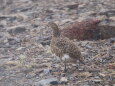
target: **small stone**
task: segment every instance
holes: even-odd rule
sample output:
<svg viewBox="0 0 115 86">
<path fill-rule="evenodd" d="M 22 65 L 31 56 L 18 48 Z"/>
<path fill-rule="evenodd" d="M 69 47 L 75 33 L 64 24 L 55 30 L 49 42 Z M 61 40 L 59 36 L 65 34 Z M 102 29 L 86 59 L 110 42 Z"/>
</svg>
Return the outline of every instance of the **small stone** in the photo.
<svg viewBox="0 0 115 86">
<path fill-rule="evenodd" d="M 70 9 L 77 9 L 79 4 L 77 3 L 73 3 L 66 6 L 66 7 Z"/>
<path fill-rule="evenodd" d="M 4 28 L 4 25 L 0 24 L 0 28 Z"/>
<path fill-rule="evenodd" d="M 2 0 L 0 0 L 0 9 L 4 7 L 6 5 L 6 1 Z"/>
<path fill-rule="evenodd" d="M 32 0 L 19 0 L 19 1 L 24 3 L 25 2 L 30 2 Z"/>
<path fill-rule="evenodd" d="M 88 52 L 86 51 L 82 51 L 84 52 L 81 52 L 83 56 L 87 56 L 88 54 Z"/>
<path fill-rule="evenodd" d="M 79 72 L 83 72 L 85 70 L 82 68 L 78 68 Z"/>
<path fill-rule="evenodd" d="M 81 3 L 78 7 L 79 9 L 82 8 L 83 8 L 87 5 L 84 3 L 82 5 Z"/>
<path fill-rule="evenodd" d="M 76 67 L 76 64 L 72 64 L 73 67 Z"/>
<path fill-rule="evenodd" d="M 104 86 L 108 86 L 110 85 L 106 85 Z M 113 84 L 113 86 L 114 86 L 114 85 Z"/>
<path fill-rule="evenodd" d="M 53 10 L 49 9 L 48 10 L 47 8 L 46 13 L 53 13 Z"/>
<path fill-rule="evenodd" d="M 104 26 L 101 22 L 98 26 L 98 28 L 100 31 L 100 37 L 101 39 L 105 39 L 115 37 L 115 25 L 114 24 L 112 25 L 108 23 L 109 24 L 104 24 Z"/>
<path fill-rule="evenodd" d="M 52 85 L 58 85 L 58 82 L 57 81 L 53 81 L 49 83 Z"/>
<path fill-rule="evenodd" d="M 110 20 L 115 21 L 115 16 L 111 16 L 113 17 L 109 17 Z"/>
<path fill-rule="evenodd" d="M 111 43 L 115 43 L 115 38 L 110 38 L 109 41 Z"/>
<path fill-rule="evenodd" d="M 42 36 L 38 38 L 37 41 L 39 43 L 43 45 L 49 45 L 50 43 L 50 39 L 52 39 L 48 36 Z"/>
<path fill-rule="evenodd" d="M 16 39 L 12 38 L 10 38 L 9 37 L 8 42 L 10 45 L 14 45 L 20 42 L 20 40 L 15 38 Z"/>
<path fill-rule="evenodd" d="M 20 47 L 15 50 L 21 50 L 25 48 L 26 47 Z"/>
<path fill-rule="evenodd" d="M 68 80 L 66 77 L 62 77 L 61 80 L 60 78 L 61 84 L 67 84 Z"/>
<path fill-rule="evenodd" d="M 99 79 L 99 76 L 96 76 L 93 78 L 98 79 Z"/>
<path fill-rule="evenodd" d="M 56 84 L 58 84 L 58 82 L 57 78 L 47 78 L 49 79 L 40 80 L 39 82 L 35 82 L 34 85 L 35 86 L 47 86 L 53 84 L 51 85 Z"/>
<path fill-rule="evenodd" d="M 25 26 L 19 25 L 21 26 L 14 26 L 12 27 L 8 30 L 9 34 L 13 35 L 13 34 L 17 35 L 15 34 L 21 33 L 26 31 L 26 30 Z"/>
<path fill-rule="evenodd" d="M 3 20 L 9 18 L 6 16 L 0 15 L 0 20 Z"/>
<path fill-rule="evenodd" d="M 57 64 L 53 64 L 52 66 L 53 68 L 57 68 L 61 65 Z"/>
<path fill-rule="evenodd" d="M 91 86 L 86 84 L 84 85 L 82 86 Z"/>
<path fill-rule="evenodd" d="M 93 81 L 97 84 L 102 82 L 102 81 L 99 76 L 95 76 Z"/>
<path fill-rule="evenodd" d="M 93 80 L 95 83 L 99 83 L 103 81 L 100 79 L 95 79 Z"/>
<path fill-rule="evenodd" d="M 85 41 L 81 43 L 81 46 L 84 47 L 89 43 L 86 41 Z"/>
<path fill-rule="evenodd" d="M 105 15 L 110 16 L 110 17 L 115 15 L 115 10 L 113 9 L 104 9 L 100 10 L 100 13 L 98 14 L 103 15 Z"/>
<path fill-rule="evenodd" d="M 0 20 L 4 20 L 11 21 L 11 22 L 15 20 L 16 20 L 16 16 L 12 15 L 0 15 Z"/>
<path fill-rule="evenodd" d="M 89 49 L 93 49 L 92 48 L 91 46 L 87 44 L 85 47 Z"/>
<path fill-rule="evenodd" d="M 99 73 L 100 76 L 105 77 L 106 75 L 102 73 Z"/>
<path fill-rule="evenodd" d="M 65 19 L 61 21 L 61 23 L 62 25 L 68 22 L 71 22 L 73 20 L 71 19 Z"/>
<path fill-rule="evenodd" d="M 42 71 L 46 74 L 50 73 L 52 71 L 49 69 L 44 69 L 44 71 Z"/>
<path fill-rule="evenodd" d="M 18 7 L 11 10 L 12 13 L 20 12 L 24 12 L 29 10 L 33 8 L 31 6 L 27 6 L 25 7 Z"/>
</svg>

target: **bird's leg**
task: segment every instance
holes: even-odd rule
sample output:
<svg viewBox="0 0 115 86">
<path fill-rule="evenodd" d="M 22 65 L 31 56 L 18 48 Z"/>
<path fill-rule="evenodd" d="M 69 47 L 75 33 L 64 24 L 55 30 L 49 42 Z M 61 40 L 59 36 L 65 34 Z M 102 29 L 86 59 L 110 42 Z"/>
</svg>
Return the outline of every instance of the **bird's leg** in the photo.
<svg viewBox="0 0 115 86">
<path fill-rule="evenodd" d="M 64 71 L 66 74 L 67 70 L 66 60 L 65 58 L 64 65 Z"/>
<path fill-rule="evenodd" d="M 76 68 L 79 69 L 79 63 L 77 59 L 76 64 Z"/>
</svg>

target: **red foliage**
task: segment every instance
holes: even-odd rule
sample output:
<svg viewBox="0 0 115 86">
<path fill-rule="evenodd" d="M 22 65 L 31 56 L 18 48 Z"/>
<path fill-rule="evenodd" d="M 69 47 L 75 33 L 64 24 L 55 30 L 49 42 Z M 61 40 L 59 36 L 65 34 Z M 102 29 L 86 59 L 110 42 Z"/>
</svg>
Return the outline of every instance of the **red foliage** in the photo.
<svg viewBox="0 0 115 86">
<path fill-rule="evenodd" d="M 64 36 L 65 36 L 71 39 L 85 40 L 90 39 L 95 39 L 96 32 L 98 31 L 96 27 L 97 27 L 97 24 L 101 21 L 94 19 L 86 19 L 88 20 L 84 20 L 80 22 L 76 22 L 70 26 L 65 28 L 62 30 L 61 31 L 61 35 Z"/>
</svg>

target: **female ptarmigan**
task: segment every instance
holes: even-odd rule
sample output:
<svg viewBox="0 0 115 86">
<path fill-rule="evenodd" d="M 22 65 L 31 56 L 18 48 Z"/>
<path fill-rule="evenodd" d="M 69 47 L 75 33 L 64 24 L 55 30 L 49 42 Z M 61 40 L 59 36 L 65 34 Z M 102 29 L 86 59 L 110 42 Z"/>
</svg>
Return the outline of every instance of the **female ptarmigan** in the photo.
<svg viewBox="0 0 115 86">
<path fill-rule="evenodd" d="M 53 52 L 56 56 L 60 57 L 61 60 L 64 60 L 64 63 L 66 63 L 68 58 L 70 59 L 70 61 L 76 62 L 78 60 L 83 63 L 83 58 L 79 49 L 73 42 L 66 37 L 61 36 L 60 33 L 60 32 L 58 27 L 55 23 L 51 22 L 49 24 L 53 31 L 53 36 L 51 40 L 51 45 L 50 43 L 52 54 Z"/>
</svg>

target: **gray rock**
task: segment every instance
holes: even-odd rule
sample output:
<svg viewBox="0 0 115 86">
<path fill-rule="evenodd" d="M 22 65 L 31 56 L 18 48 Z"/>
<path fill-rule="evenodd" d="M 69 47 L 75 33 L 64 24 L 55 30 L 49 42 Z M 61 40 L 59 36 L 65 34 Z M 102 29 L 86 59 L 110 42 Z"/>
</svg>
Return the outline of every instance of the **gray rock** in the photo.
<svg viewBox="0 0 115 86">
<path fill-rule="evenodd" d="M 13 13 L 20 12 L 24 12 L 32 9 L 31 5 L 30 7 L 21 7 L 15 8 L 10 11 Z"/>
<path fill-rule="evenodd" d="M 9 34 L 14 35 L 18 34 L 19 33 L 25 32 L 26 31 L 26 27 L 21 25 L 20 26 L 16 26 L 12 27 L 8 30 Z"/>
<path fill-rule="evenodd" d="M 115 14 L 115 9 L 102 9 L 99 14 L 102 15 L 110 16 L 114 16 Z"/>
<path fill-rule="evenodd" d="M 43 45 L 49 45 L 50 43 L 50 41 L 51 37 L 47 36 L 42 36 L 38 38 L 37 41 L 39 43 Z"/>
<path fill-rule="evenodd" d="M 4 28 L 4 25 L 0 25 L 0 28 Z"/>
<path fill-rule="evenodd" d="M 8 16 L 0 15 L 0 20 L 3 20 L 8 18 Z"/>
<path fill-rule="evenodd" d="M 70 4 L 65 7 L 69 8 L 70 10 L 73 9 L 77 9 L 79 4 L 77 3 L 73 3 L 75 4 Z"/>
<path fill-rule="evenodd" d="M 6 20 L 12 22 L 18 18 L 14 15 L 0 15 L 0 20 Z"/>
<path fill-rule="evenodd" d="M 95 76 L 93 81 L 95 84 L 99 84 L 104 80 L 101 80 L 99 76 Z"/>
<path fill-rule="evenodd" d="M 81 46 L 84 47 L 89 43 L 86 41 L 83 42 L 81 42 Z"/>
<path fill-rule="evenodd" d="M 0 38 L 4 37 L 0 35 Z"/>
<path fill-rule="evenodd" d="M 115 21 L 115 16 L 113 16 L 111 17 L 108 18 L 112 21 Z"/>
<path fill-rule="evenodd" d="M 100 79 L 96 79 L 92 80 L 97 84 L 97 83 L 101 83 L 103 81 Z"/>
<path fill-rule="evenodd" d="M 0 0 L 0 10 L 3 9 L 6 4 L 6 0 Z"/>
<path fill-rule="evenodd" d="M 42 71 L 46 74 L 48 74 L 52 71 L 49 69 L 45 69 Z"/>
<path fill-rule="evenodd" d="M 85 84 L 87 85 L 82 85 L 85 86 L 91 86 L 89 85 Z"/>
<path fill-rule="evenodd" d="M 60 79 L 61 83 L 62 84 L 67 84 L 68 80 L 67 77 L 63 77 Z"/>
<path fill-rule="evenodd" d="M 24 3 L 25 2 L 30 2 L 32 0 L 19 0 L 19 1 Z"/>
<path fill-rule="evenodd" d="M 52 84 L 55 85 L 53 84 L 58 84 L 58 80 L 55 78 L 47 78 L 49 79 L 40 80 L 39 82 L 35 82 L 34 86 L 47 86 Z"/>
<path fill-rule="evenodd" d="M 88 49 L 92 49 L 92 45 L 91 47 L 88 43 L 85 47 Z"/>
<path fill-rule="evenodd" d="M 10 45 L 14 45 L 20 42 L 20 40 L 15 38 L 16 39 L 12 38 L 10 38 L 9 37 L 8 42 Z"/>
<path fill-rule="evenodd" d="M 107 25 L 100 24 L 98 27 L 98 28 L 100 31 L 100 37 L 101 39 L 105 39 L 113 37 L 115 37 L 115 25 L 111 23 L 112 24 L 105 24 Z"/>
<path fill-rule="evenodd" d="M 109 43 L 115 43 L 115 38 L 110 38 L 109 41 Z"/>
</svg>

